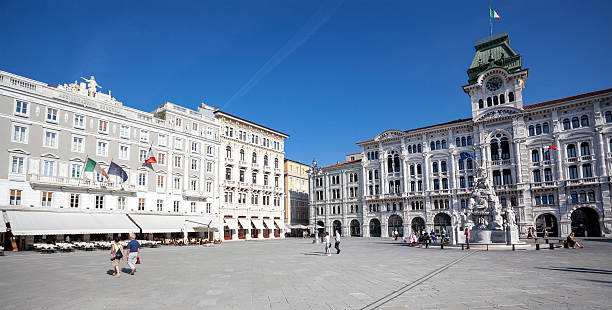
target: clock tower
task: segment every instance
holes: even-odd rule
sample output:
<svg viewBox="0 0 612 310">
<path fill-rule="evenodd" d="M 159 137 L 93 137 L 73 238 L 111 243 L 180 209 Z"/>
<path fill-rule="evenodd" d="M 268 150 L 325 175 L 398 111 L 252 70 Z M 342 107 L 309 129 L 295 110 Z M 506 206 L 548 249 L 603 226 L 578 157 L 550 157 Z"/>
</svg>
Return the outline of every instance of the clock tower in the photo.
<svg viewBox="0 0 612 310">
<path fill-rule="evenodd" d="M 522 110 L 522 91 L 525 86 L 525 81 L 528 75 L 528 69 L 522 69 L 521 56 L 510 47 L 508 34 L 503 32 L 488 36 L 478 41 L 475 46 L 476 53 L 470 67 L 467 71 L 468 77 L 468 84 L 463 86 L 463 90 L 470 96 L 472 108 L 472 116 L 475 122 L 485 115 L 498 110 Z"/>
</svg>

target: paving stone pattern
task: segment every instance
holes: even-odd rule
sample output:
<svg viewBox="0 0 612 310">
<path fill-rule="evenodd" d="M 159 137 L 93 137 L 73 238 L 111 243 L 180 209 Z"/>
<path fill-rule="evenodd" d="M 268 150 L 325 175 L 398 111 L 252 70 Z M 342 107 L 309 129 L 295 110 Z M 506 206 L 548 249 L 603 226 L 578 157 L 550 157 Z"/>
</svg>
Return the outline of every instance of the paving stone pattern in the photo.
<svg viewBox="0 0 612 310">
<path fill-rule="evenodd" d="M 580 250 L 550 249 L 519 251 L 478 251 L 464 258 L 468 252 L 450 248 L 442 250 L 438 247 L 427 249 L 411 248 L 390 240 L 353 238 L 343 240 L 341 255 L 324 256 L 322 245 L 313 245 L 309 239 L 293 239 L 226 243 L 213 248 L 195 246 L 143 249 L 142 263 L 134 277 L 127 274 L 127 264 L 121 263 L 125 271 L 119 279 L 113 277 L 107 251 L 42 254 L 33 252 L 9 253 L 0 259 L 0 308 L 7 309 L 369 309 L 375 307 L 386 309 L 608 309 L 612 303 L 612 240 L 604 239 L 584 242 L 586 247 Z M 418 281 L 444 267 L 448 267 L 422 282 Z M 457 264 L 447 264 L 462 258 Z"/>
</svg>

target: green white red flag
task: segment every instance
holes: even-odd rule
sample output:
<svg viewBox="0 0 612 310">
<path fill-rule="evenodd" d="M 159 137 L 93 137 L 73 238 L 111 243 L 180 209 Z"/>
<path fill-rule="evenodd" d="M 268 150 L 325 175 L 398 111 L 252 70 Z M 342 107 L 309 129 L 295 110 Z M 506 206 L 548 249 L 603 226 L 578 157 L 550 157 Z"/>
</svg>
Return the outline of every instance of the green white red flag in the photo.
<svg viewBox="0 0 612 310">
<path fill-rule="evenodd" d="M 106 172 L 97 162 L 92 159 L 88 157 L 87 160 L 86 166 L 85 167 L 84 172 L 91 172 L 95 171 L 101 174 L 107 179 L 109 178 L 108 174 Z"/>
<path fill-rule="evenodd" d="M 490 18 L 494 18 L 498 20 L 500 20 L 500 16 L 499 15 L 496 11 L 491 8 L 490 9 Z"/>
</svg>

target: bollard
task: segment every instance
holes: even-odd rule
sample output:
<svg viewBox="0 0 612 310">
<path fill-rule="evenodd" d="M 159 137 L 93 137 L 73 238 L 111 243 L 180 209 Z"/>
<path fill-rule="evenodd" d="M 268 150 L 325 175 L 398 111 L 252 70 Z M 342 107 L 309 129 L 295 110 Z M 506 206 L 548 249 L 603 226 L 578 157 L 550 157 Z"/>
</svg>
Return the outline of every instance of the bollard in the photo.
<svg viewBox="0 0 612 310">
<path fill-rule="evenodd" d="M 516 245 L 512 244 L 512 251 L 515 251 L 515 246 Z"/>
<path fill-rule="evenodd" d="M 461 244 L 461 250 L 464 250 L 464 244 Z"/>
<path fill-rule="evenodd" d="M 550 243 L 549 246 L 550 250 L 554 250 L 554 244 Z"/>
<path fill-rule="evenodd" d="M 565 249 L 569 249 L 569 245 L 566 239 L 563 244 L 563 246 Z"/>
<path fill-rule="evenodd" d="M 540 250 L 540 246 L 539 243 L 534 244 L 536 245 L 536 250 Z"/>
<path fill-rule="evenodd" d="M 547 239 L 545 239 L 545 243 L 548 244 L 549 244 L 549 240 Z"/>
<path fill-rule="evenodd" d="M 444 243 L 441 243 L 441 249 L 444 249 Z"/>
</svg>

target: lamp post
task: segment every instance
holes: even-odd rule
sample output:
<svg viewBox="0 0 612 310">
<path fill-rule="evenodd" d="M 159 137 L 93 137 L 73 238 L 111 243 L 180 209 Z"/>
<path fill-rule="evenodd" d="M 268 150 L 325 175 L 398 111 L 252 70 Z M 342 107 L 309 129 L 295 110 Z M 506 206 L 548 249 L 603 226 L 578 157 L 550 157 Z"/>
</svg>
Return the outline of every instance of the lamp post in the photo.
<svg viewBox="0 0 612 310">
<path fill-rule="evenodd" d="M 313 206 L 313 207 L 317 208 L 317 209 L 314 213 L 315 220 L 314 221 L 314 237 L 313 244 L 317 244 L 321 242 L 320 241 L 318 233 L 318 224 L 317 219 L 318 211 L 318 206 L 317 206 L 313 203 Z M 317 167 L 317 162 L 316 158 L 313 158 L 313 166 L 311 176 L 312 174 L 313 183 L 315 178 L 315 177 L 320 169 L 320 168 Z M 316 201 L 314 197 L 312 202 Z M 314 189 L 314 183 L 312 186 L 313 186 Z"/>
</svg>

